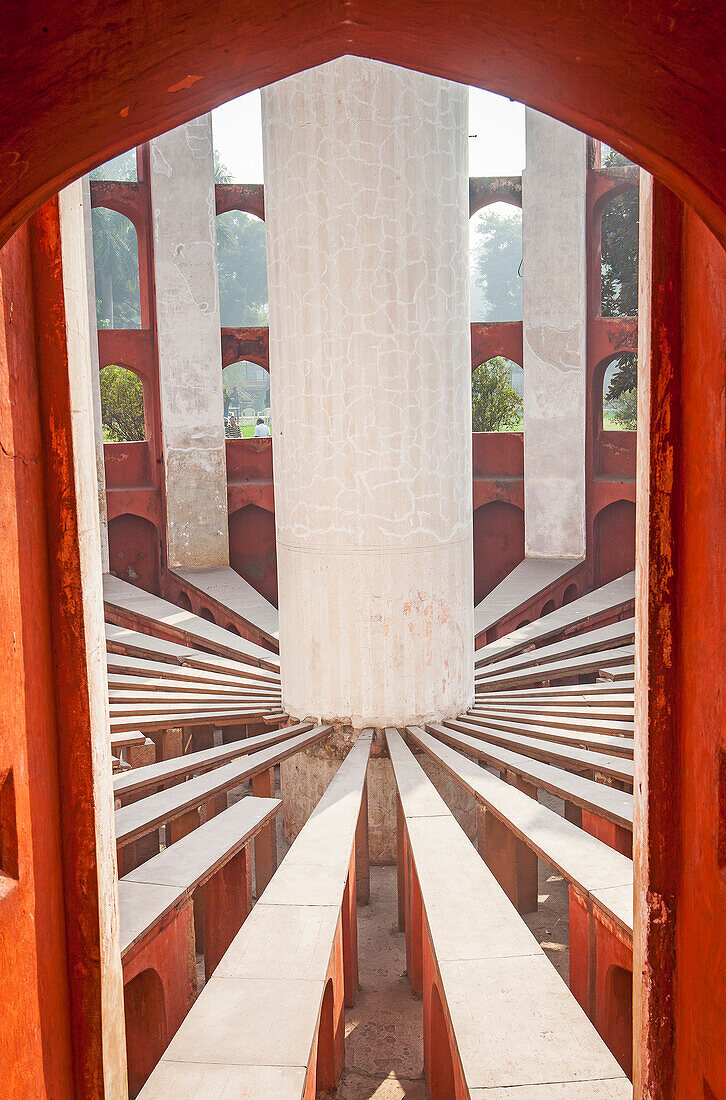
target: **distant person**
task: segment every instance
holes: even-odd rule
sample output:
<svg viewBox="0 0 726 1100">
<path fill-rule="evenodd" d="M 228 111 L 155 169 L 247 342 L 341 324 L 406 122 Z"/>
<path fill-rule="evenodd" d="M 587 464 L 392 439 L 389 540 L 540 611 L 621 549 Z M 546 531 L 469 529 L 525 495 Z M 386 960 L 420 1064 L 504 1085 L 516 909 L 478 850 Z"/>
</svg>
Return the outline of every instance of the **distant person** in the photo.
<svg viewBox="0 0 726 1100">
<path fill-rule="evenodd" d="M 241 433 L 240 428 L 234 413 L 229 417 L 227 434 L 229 438 L 241 438 Z"/>
<path fill-rule="evenodd" d="M 267 438 L 271 436 L 270 428 L 266 425 L 263 419 L 258 417 L 255 427 L 254 436 L 257 437 Z"/>
</svg>

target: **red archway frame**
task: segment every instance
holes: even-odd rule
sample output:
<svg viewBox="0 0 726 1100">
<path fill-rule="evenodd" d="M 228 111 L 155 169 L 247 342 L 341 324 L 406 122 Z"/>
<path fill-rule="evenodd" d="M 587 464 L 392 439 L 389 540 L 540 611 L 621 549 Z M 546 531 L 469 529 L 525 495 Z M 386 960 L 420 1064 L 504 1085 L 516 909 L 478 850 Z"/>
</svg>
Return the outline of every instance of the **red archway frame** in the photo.
<svg viewBox="0 0 726 1100">
<path fill-rule="evenodd" d="M 5 60 L 0 77 L 0 156 L 5 184 L 0 201 L 0 243 L 51 194 L 100 162 L 247 91 L 341 55 L 356 54 L 441 75 L 519 99 L 615 146 L 654 173 L 698 212 L 722 241 L 726 240 L 726 150 L 723 143 L 726 78 L 719 44 L 724 30 L 721 0 L 707 0 L 685 12 L 678 0 L 638 0 L 625 7 L 603 0 L 559 6 L 555 19 L 550 5 L 538 0 L 525 0 L 516 10 L 505 0 L 475 6 L 465 0 L 449 0 L 433 7 L 418 0 L 405 0 L 393 8 L 384 0 L 333 0 L 325 6 L 313 0 L 275 6 L 252 0 L 222 0 L 212 8 L 187 0 L 166 0 L 163 6 L 144 0 L 114 0 L 104 5 L 72 0 L 60 7 L 54 0 L 36 0 L 30 18 L 24 0 L 13 0 L 6 9 L 3 33 Z"/>
<path fill-rule="evenodd" d="M 723 901 L 712 883 L 726 872 L 711 851 L 712 821 L 726 813 L 713 772 L 724 705 L 707 670 L 719 668 L 726 603 L 722 567 L 726 472 L 722 383 L 726 284 L 722 245 L 726 238 L 726 197 L 722 185 L 725 165 L 726 77 L 719 45 L 723 35 L 721 0 L 685 9 L 677 0 L 633 0 L 626 8 L 606 0 L 563 0 L 556 13 L 542 0 L 526 0 L 515 10 L 503 0 L 478 5 L 452 0 L 436 6 L 413 0 L 392 7 L 381 0 L 309 0 L 277 7 L 251 0 L 222 0 L 212 8 L 184 0 L 113 0 L 103 6 L 83 0 L 37 0 L 29 14 L 25 0 L 13 0 L 4 12 L 5 63 L 0 71 L 0 243 L 54 192 L 97 164 L 244 91 L 349 52 L 445 76 L 518 98 L 623 150 L 691 206 L 684 208 L 659 184 L 648 190 L 645 256 L 653 259 L 652 285 L 644 286 L 641 319 L 643 389 L 639 465 L 639 718 L 636 871 L 636 971 L 645 977 L 636 1010 L 635 1074 L 639 1095 L 693 1097 L 726 1089 L 726 1068 L 718 1036 L 726 1006 L 712 979 L 723 959 Z M 57 446 L 41 452 L 47 486 L 31 485 L 32 500 L 47 503 L 47 545 L 44 551 L 26 512 L 22 520 L 42 576 L 36 586 L 8 587 L 13 616 L 41 604 L 45 590 L 68 598 L 54 604 L 56 716 L 79 724 L 89 710 L 81 639 L 85 626 L 75 490 L 66 488 L 74 464 L 63 313 L 22 318 L 18 304 L 60 302 L 56 203 L 50 203 L 14 244 L 4 288 L 9 355 L 26 349 L 35 325 L 46 385 L 39 411 L 29 390 L 14 403 L 15 449 L 20 457 L 35 445 L 36 424 L 54 427 Z M 101 1095 L 99 984 L 93 953 L 73 954 L 86 968 L 71 972 L 71 1031 L 85 1095 Z M 67 828 L 60 831 L 70 867 L 80 850 L 90 906 L 75 913 L 72 878 L 64 877 L 72 914 L 93 941 L 96 874 L 90 809 L 74 846 Z M 70 822 L 93 802 L 85 744 L 59 762 L 59 790 L 75 793 Z M 30 299 L 21 266 L 27 254 L 34 260 Z M 22 688 L 11 712 L 23 731 Z M 44 995 L 60 1004 L 65 978 Z M 8 288 L 19 288 L 14 320 Z M 53 1016 L 62 1036 L 66 1016 Z M 57 835 L 52 820 L 47 844 Z"/>
</svg>

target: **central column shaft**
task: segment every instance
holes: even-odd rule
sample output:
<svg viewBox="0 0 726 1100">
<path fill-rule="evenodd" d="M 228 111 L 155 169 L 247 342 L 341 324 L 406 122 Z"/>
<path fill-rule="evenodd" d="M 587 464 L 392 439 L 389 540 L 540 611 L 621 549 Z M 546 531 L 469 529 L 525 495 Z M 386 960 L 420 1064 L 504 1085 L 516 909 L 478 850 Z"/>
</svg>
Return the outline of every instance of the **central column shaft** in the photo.
<svg viewBox="0 0 726 1100">
<path fill-rule="evenodd" d="M 262 90 L 270 326 L 271 389 L 283 696 L 287 712 L 362 725 L 398 725 L 455 714 L 472 702 L 473 683 L 472 483 L 468 253 L 467 88 L 369 60 L 345 57 Z"/>
</svg>

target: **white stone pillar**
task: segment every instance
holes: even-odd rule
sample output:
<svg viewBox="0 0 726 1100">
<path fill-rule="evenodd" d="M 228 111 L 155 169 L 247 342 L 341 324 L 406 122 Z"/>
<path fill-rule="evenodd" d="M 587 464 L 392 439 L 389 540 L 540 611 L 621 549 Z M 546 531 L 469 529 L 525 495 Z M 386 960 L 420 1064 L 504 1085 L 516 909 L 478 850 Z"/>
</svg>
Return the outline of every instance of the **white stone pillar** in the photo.
<svg viewBox="0 0 726 1100">
<path fill-rule="evenodd" d="M 108 523 L 103 432 L 100 384 L 95 281 L 90 185 L 89 176 L 84 176 L 81 183 L 82 219 L 86 265 L 88 308 L 88 331 L 93 407 L 93 418 L 100 530 L 101 564 L 103 574 L 109 572 L 109 556 Z"/>
<path fill-rule="evenodd" d="M 458 713 L 473 697 L 472 485 L 468 249 L 468 93 L 466 87 L 368 60 L 346 57 L 262 89 L 274 465 L 283 698 L 289 713 L 367 725 L 401 724 Z"/>
<path fill-rule="evenodd" d="M 151 187 L 154 239 L 154 257 L 162 431 L 166 483 L 167 551 L 169 568 L 228 565 L 227 499 L 215 213 L 214 170 L 211 116 L 205 115 L 151 141 Z"/>
<path fill-rule="evenodd" d="M 585 554 L 586 527 L 585 520 L 586 313 L 586 198 L 587 142 L 586 135 L 529 108 L 526 112 L 526 169 L 523 175 L 523 266 L 525 548 L 527 557 L 582 558 Z"/>
</svg>

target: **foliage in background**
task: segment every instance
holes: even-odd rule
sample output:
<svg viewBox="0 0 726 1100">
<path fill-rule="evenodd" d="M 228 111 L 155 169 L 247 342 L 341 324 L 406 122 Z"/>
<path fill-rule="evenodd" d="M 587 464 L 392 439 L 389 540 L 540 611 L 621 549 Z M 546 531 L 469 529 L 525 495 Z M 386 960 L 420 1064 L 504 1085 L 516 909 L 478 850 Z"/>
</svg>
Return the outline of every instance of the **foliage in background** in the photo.
<svg viewBox="0 0 726 1100">
<path fill-rule="evenodd" d="M 100 383 L 102 418 L 104 440 L 108 442 L 120 442 L 141 441 L 145 439 L 145 431 L 143 397 L 143 387 L 139 377 L 126 368 L 118 365 L 108 365 L 100 373 Z"/>
<path fill-rule="evenodd" d="M 131 222 L 117 212 L 102 208 L 93 208 L 92 213 L 92 225 L 98 328 L 119 329 L 137 328 L 141 326 L 138 248 L 136 232 Z M 130 182 L 136 179 L 135 154 L 133 150 L 94 169 L 90 174 L 91 180 L 111 180 Z"/>
<path fill-rule="evenodd" d="M 509 430 L 516 430 L 521 426 L 523 406 L 522 399 L 511 384 L 511 362 L 505 358 L 500 356 L 492 359 L 476 368 L 472 376 L 472 427 L 474 432 L 489 432 Z"/>
<path fill-rule="evenodd" d="M 604 418 L 608 416 L 620 427 L 627 430 L 636 429 L 637 413 L 637 354 L 628 351 L 615 360 L 607 391 L 604 395 L 603 409 Z"/>
<path fill-rule="evenodd" d="M 472 265 L 475 285 L 481 290 L 482 299 L 478 320 L 485 321 L 514 321 L 522 319 L 522 281 L 520 273 L 522 258 L 522 229 L 521 212 L 513 208 L 512 214 L 508 216 L 489 209 L 481 215 L 476 228 L 477 242 L 473 248 Z"/>
<path fill-rule="evenodd" d="M 618 196 L 607 205 L 602 215 L 601 258 L 602 316 L 607 317 L 636 316 L 638 292 L 638 241 L 639 197 L 637 187 Z M 603 161 L 603 167 L 614 167 L 627 165 L 631 163 L 621 154 L 611 149 Z"/>
<path fill-rule="evenodd" d="M 638 296 L 638 243 L 639 197 L 637 187 L 618 196 L 607 205 L 602 216 L 601 255 L 602 317 L 637 316 Z M 604 419 L 609 416 L 619 427 L 629 430 L 636 429 L 637 411 L 637 357 L 635 353 L 625 353 L 617 360 L 604 400 Z M 603 167 L 627 166 L 633 163 L 615 150 L 610 150 L 602 160 Z"/>
<path fill-rule="evenodd" d="M 239 211 L 230 211 L 217 217 L 216 221 L 221 327 L 235 327 L 247 325 L 264 326 L 269 323 L 268 302 L 265 225 L 259 219 Z M 216 183 L 232 183 L 232 174 L 214 150 L 214 174 Z"/>
<path fill-rule="evenodd" d="M 93 244 L 98 328 L 104 329 L 128 329 L 141 327 L 138 245 L 135 229 L 130 221 L 115 211 L 103 208 L 93 208 L 92 213 Z"/>
<path fill-rule="evenodd" d="M 265 225 L 258 219 L 240 211 L 230 211 L 217 217 L 217 246 L 221 323 L 222 327 L 234 327 L 248 325 L 263 326 L 268 324 L 268 300 Z"/>
</svg>

